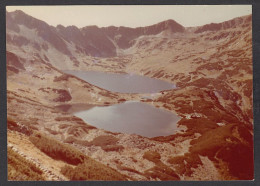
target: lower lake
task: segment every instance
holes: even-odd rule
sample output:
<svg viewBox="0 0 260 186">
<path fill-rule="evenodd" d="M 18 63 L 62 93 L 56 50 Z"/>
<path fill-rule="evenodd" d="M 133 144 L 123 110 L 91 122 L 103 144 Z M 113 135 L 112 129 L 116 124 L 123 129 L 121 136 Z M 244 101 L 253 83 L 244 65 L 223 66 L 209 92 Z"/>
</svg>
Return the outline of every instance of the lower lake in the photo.
<svg viewBox="0 0 260 186">
<path fill-rule="evenodd" d="M 176 124 L 181 118 L 172 113 L 141 102 L 128 101 L 128 102 L 123 103 L 110 106 L 96 106 L 86 110 L 74 113 L 74 115 L 82 119 L 89 124 L 98 128 L 113 132 L 118 132 L 122 133 L 135 134 L 147 137 L 165 136 L 174 134 L 177 128 Z"/>
</svg>

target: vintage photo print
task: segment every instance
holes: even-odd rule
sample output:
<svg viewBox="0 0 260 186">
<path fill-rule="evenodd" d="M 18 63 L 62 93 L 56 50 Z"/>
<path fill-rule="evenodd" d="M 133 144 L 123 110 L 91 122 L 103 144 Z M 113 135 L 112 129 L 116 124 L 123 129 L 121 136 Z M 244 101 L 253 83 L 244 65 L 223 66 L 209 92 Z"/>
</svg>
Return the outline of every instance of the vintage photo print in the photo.
<svg viewBox="0 0 260 186">
<path fill-rule="evenodd" d="M 252 5 L 83 5 L 35 6 L 6 6 L 6 56 L 7 106 L 7 175 L 9 181 L 73 181 L 77 180 L 92 181 L 203 181 L 254 180 L 253 109 L 252 16 Z"/>
</svg>

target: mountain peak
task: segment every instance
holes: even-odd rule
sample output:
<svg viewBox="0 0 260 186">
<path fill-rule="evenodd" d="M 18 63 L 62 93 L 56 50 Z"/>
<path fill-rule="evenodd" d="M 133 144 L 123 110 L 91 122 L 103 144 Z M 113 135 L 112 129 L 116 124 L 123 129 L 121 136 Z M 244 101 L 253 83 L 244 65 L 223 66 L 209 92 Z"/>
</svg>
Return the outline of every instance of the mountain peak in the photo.
<svg viewBox="0 0 260 186">
<path fill-rule="evenodd" d="M 153 25 L 145 27 L 143 27 L 145 31 L 146 34 L 150 35 L 154 34 L 158 34 L 162 32 L 162 31 L 166 31 L 167 30 L 173 33 L 179 32 L 183 32 L 185 31 L 185 27 L 182 26 L 182 25 L 171 19 L 165 21 L 163 21 Z"/>
<path fill-rule="evenodd" d="M 165 25 L 171 25 L 180 24 L 175 21 L 176 20 L 171 19 L 167 19 L 169 20 L 162 21 L 161 23 L 165 23 Z"/>
<path fill-rule="evenodd" d="M 9 12 L 17 15 L 28 15 L 21 10 L 16 10 L 12 12 Z"/>
</svg>

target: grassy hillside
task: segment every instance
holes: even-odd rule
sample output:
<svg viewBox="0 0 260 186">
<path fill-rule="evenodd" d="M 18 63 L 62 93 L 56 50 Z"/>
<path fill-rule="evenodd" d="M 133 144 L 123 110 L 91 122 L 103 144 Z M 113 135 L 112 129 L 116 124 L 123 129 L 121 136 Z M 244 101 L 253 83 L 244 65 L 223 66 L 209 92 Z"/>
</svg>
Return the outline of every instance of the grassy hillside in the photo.
<svg viewBox="0 0 260 186">
<path fill-rule="evenodd" d="M 42 175 L 43 172 L 34 164 L 20 155 L 9 147 L 8 147 L 7 151 L 8 155 L 8 180 L 12 180 L 29 181 L 33 181 L 44 180 L 43 176 Z"/>
<path fill-rule="evenodd" d="M 61 173 L 63 174 L 71 180 L 125 180 L 128 178 L 115 170 L 98 162 L 91 158 L 85 155 L 81 152 L 73 147 L 69 145 L 64 144 L 58 141 L 53 138 L 48 137 L 40 133 L 36 133 L 30 136 L 30 141 L 38 148 L 43 152 L 54 159 L 63 161 L 68 164 L 61 169 Z M 70 165 L 76 165 L 75 169 L 74 167 Z"/>
</svg>

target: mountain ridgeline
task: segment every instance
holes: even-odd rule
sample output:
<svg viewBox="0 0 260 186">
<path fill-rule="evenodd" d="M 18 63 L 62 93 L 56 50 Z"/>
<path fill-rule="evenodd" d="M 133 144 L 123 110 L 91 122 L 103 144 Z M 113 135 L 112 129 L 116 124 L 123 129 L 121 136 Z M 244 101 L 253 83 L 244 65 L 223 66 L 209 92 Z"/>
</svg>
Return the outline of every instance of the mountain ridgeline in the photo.
<svg viewBox="0 0 260 186">
<path fill-rule="evenodd" d="M 162 33 L 167 33 L 171 35 L 175 33 L 184 34 L 191 31 L 173 20 L 167 20 L 150 26 L 133 28 L 125 27 L 118 27 L 112 26 L 106 27 L 88 26 L 81 28 L 74 26 L 69 26 L 65 27 L 61 25 L 54 27 L 49 25 L 45 22 L 32 17 L 19 10 L 12 12 L 6 12 L 7 28 L 16 33 L 22 32 L 20 31 L 24 29 L 23 27 L 34 30 L 38 34 L 36 35 L 45 41 L 42 43 L 34 41 L 33 44 L 39 50 L 47 50 L 48 46 L 47 43 L 51 44 L 55 48 L 62 53 L 69 56 L 73 56 L 73 52 L 68 47 L 68 43 L 75 45 L 75 52 L 96 57 L 112 57 L 117 56 L 117 48 L 122 49 L 127 49 L 134 45 L 135 39 L 141 36 L 156 35 Z M 213 23 L 198 27 L 194 27 L 192 30 L 193 33 L 200 33 L 208 31 L 218 31 L 218 30 L 231 28 L 239 25 L 243 25 L 247 26 L 251 20 L 251 16 L 236 18 L 232 20 L 221 23 Z M 7 42 L 14 43 L 20 46 L 30 44 L 30 40 L 28 37 L 18 36 L 13 37 L 7 33 Z"/>
</svg>

